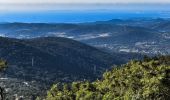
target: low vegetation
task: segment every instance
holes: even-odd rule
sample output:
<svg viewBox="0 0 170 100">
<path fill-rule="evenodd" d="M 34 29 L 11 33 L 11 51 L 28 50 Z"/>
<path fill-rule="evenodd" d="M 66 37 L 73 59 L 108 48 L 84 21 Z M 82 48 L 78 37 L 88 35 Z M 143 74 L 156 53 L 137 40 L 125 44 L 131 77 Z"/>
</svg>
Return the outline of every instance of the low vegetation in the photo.
<svg viewBox="0 0 170 100">
<path fill-rule="evenodd" d="M 0 60 L 0 71 L 4 70 L 7 66 L 7 65 L 6 61 L 2 60 Z M 5 92 L 4 88 L 0 87 L 0 100 L 5 100 L 5 97 L 4 90 Z"/>
<path fill-rule="evenodd" d="M 160 57 L 156 57 L 152 58 L 144 57 L 146 58 L 142 61 L 131 61 L 128 63 L 120 66 L 114 67 L 110 71 L 106 71 L 103 75 L 103 77 L 101 80 L 97 80 L 93 82 L 86 81 L 80 82 L 75 82 L 68 84 L 63 84 L 59 83 L 52 86 L 52 88 L 48 91 L 46 99 L 49 100 L 168 100 L 170 97 L 170 56 L 162 56 Z"/>
<path fill-rule="evenodd" d="M 7 65 L 6 61 L 2 60 L 0 60 L 0 71 L 4 70 L 7 66 Z"/>
</svg>

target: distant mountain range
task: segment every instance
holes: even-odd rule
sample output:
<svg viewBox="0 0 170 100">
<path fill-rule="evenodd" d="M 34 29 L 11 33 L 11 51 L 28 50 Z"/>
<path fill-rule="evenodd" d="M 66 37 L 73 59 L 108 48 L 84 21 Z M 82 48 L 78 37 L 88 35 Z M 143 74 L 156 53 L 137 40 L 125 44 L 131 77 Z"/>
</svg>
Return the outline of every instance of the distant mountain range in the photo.
<svg viewBox="0 0 170 100">
<path fill-rule="evenodd" d="M 138 19 L 140 18 L 136 19 L 129 19 L 125 20 L 119 19 L 115 19 L 107 21 L 100 21 L 88 23 L 82 23 L 72 24 L 62 23 L 58 24 L 52 23 L 54 24 L 46 23 L 1 23 L 0 26 L 0 35 L 5 37 L 20 38 L 28 38 L 45 37 L 52 36 L 59 37 L 63 37 L 73 39 L 87 44 L 93 46 L 106 49 L 112 52 L 123 52 L 134 53 L 155 54 L 169 54 L 170 52 L 170 19 L 150 19 L 144 18 Z M 162 48 L 166 48 L 167 49 L 162 49 Z"/>
</svg>

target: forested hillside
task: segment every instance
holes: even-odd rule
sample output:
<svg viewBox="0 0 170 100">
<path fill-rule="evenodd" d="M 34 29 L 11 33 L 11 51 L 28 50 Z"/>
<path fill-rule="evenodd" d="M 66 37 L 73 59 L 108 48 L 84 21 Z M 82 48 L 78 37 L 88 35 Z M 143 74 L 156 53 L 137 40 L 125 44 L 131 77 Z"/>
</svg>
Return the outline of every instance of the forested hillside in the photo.
<svg viewBox="0 0 170 100">
<path fill-rule="evenodd" d="M 152 58 L 152 59 L 147 57 L 142 61 L 130 61 L 129 63 L 119 66 L 115 68 L 114 66 L 112 70 L 108 71 L 107 71 L 103 74 L 103 78 L 101 80 L 97 80 L 93 82 L 83 81 L 85 82 L 74 82 L 70 84 L 62 84 L 58 83 L 58 84 L 52 86 L 52 88 L 48 91 L 46 99 L 49 100 L 168 100 L 170 97 L 170 56 L 160 56 L 162 57 L 156 57 Z"/>
<path fill-rule="evenodd" d="M 68 80 L 64 79 L 68 76 L 73 78 L 82 76 L 82 79 L 96 77 L 93 73 L 94 72 L 94 68 L 96 65 L 96 74 L 100 73 L 104 70 L 108 68 L 113 64 L 120 64 L 120 60 L 113 57 L 109 54 L 92 47 L 76 41 L 64 38 L 54 37 L 37 38 L 31 39 L 25 39 L 21 40 L 17 39 L 7 38 L 0 37 L 0 58 L 6 59 L 11 67 L 10 68 L 6 70 L 7 75 L 11 77 L 23 78 L 27 80 L 35 79 L 36 80 L 45 81 L 49 82 L 50 81 L 61 80 L 59 79 L 69 81 L 70 77 Z M 45 75 L 43 74 L 46 73 Z"/>
</svg>

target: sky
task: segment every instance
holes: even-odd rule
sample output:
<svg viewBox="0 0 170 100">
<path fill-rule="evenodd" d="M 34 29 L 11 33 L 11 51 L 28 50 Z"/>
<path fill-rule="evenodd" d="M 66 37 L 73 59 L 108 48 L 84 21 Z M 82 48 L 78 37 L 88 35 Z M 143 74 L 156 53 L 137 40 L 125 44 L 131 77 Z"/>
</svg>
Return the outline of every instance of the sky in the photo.
<svg viewBox="0 0 170 100">
<path fill-rule="evenodd" d="M 36 4 L 41 3 L 159 3 L 157 2 L 161 3 L 165 3 L 170 2 L 169 0 L 0 0 L 0 3 L 7 3 L 5 4 L 14 3 L 12 4 L 16 3 L 14 4 L 21 3 L 19 4 L 28 3 L 38 3 Z"/>
<path fill-rule="evenodd" d="M 170 18 L 170 0 L 0 0 L 0 22 L 33 22 L 37 23 L 46 22 L 62 22 L 81 22 L 94 21 L 109 20 L 115 18 L 124 18 L 145 17 L 158 17 Z"/>
<path fill-rule="evenodd" d="M 124 4 L 157 4 L 166 4 L 170 3 L 170 0 L 0 0 L 0 11 L 19 11 L 26 10 L 24 11 L 43 10 L 60 10 L 77 9 L 104 9 L 112 6 Z"/>
</svg>

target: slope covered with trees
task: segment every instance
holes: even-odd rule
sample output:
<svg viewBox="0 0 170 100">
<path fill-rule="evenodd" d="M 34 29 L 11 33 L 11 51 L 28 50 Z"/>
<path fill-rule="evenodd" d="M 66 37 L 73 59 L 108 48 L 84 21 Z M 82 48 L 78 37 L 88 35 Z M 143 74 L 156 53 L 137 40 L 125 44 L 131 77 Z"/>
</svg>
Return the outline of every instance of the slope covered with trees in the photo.
<svg viewBox="0 0 170 100">
<path fill-rule="evenodd" d="M 131 61 L 128 63 L 121 66 L 115 67 L 111 70 L 107 71 L 103 74 L 103 78 L 101 80 L 97 80 L 94 82 L 90 82 L 86 81 L 82 82 L 74 82 L 70 84 L 62 84 L 58 83 L 58 84 L 52 86 L 52 88 L 48 91 L 46 99 L 49 100 L 168 100 L 170 97 L 170 56 L 162 56 L 160 57 L 155 57 L 151 59 L 152 58 L 145 57 L 144 61 Z"/>
<path fill-rule="evenodd" d="M 63 78 L 65 78 L 70 77 L 77 79 L 77 76 L 82 78 L 83 79 L 95 77 L 99 74 L 101 75 L 101 72 L 108 68 L 113 64 L 119 64 L 121 63 L 119 59 L 117 60 L 109 54 L 87 45 L 70 39 L 55 37 L 45 37 L 30 39 L 25 39 L 21 40 L 17 39 L 7 38 L 0 37 L 0 58 L 6 59 L 11 67 L 5 71 L 6 74 L 11 77 L 15 77 L 28 80 L 34 79 L 40 81 L 52 82 L 56 80 L 69 81 L 70 78 L 68 80 Z M 95 66 L 97 67 L 96 69 L 96 73 L 97 75 L 94 75 L 93 72 Z"/>
</svg>

